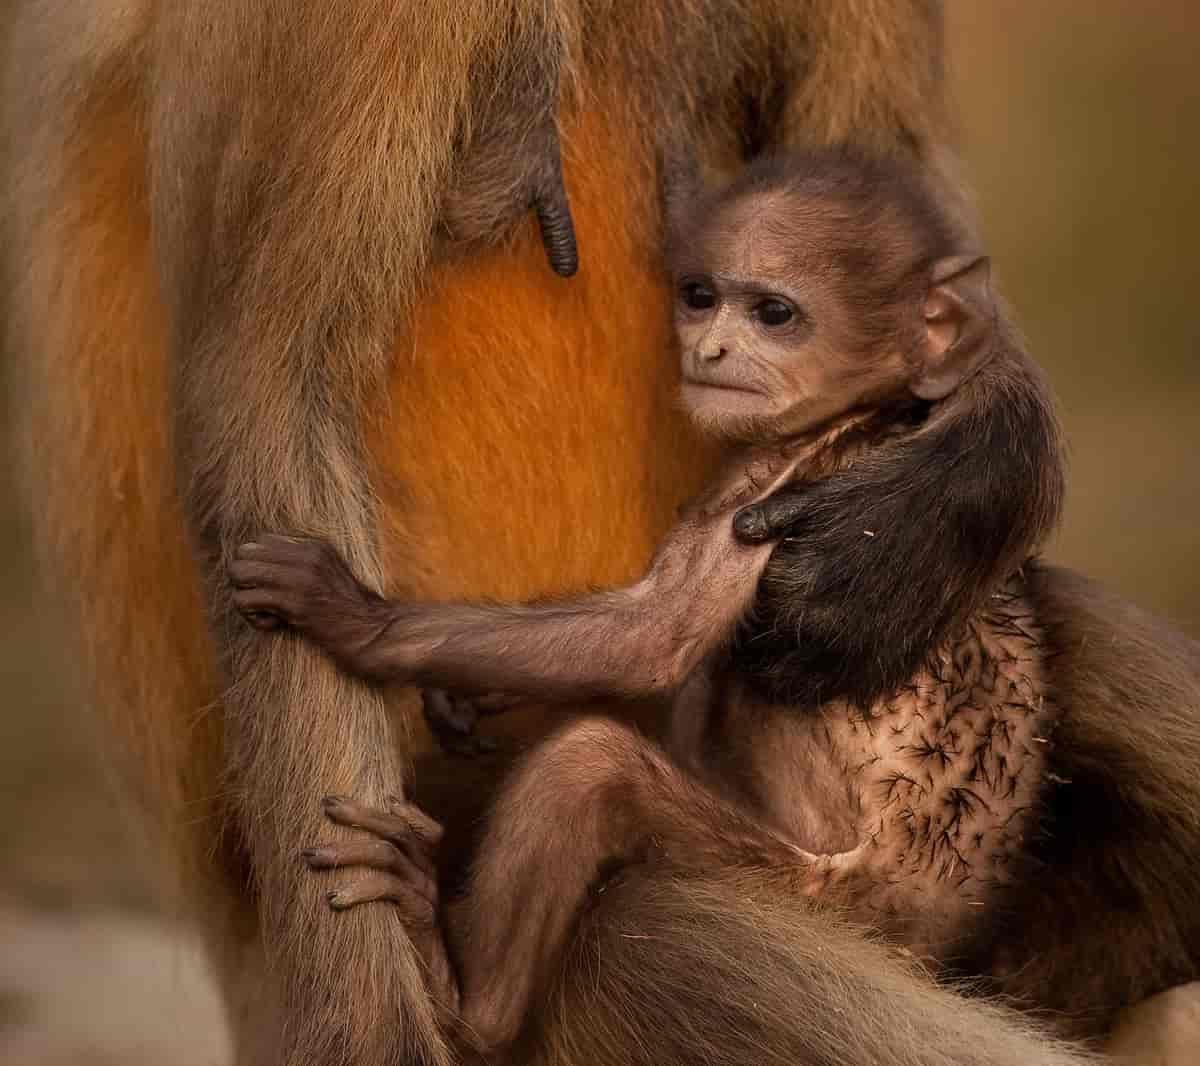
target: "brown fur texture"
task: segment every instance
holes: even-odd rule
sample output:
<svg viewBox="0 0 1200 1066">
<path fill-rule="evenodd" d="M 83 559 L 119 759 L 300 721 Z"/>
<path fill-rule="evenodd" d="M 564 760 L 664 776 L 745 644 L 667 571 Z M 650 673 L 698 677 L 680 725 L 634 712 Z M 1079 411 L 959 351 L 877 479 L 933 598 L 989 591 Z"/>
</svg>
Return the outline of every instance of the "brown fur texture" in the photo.
<svg viewBox="0 0 1200 1066">
<path fill-rule="evenodd" d="M 605 892 L 583 924 L 546 1015 L 546 1026 L 533 1050 L 532 1061 L 549 1064 L 586 1063 L 596 1066 L 655 1066 L 667 1062 L 820 1066 L 850 1063 L 878 1066 L 1012 1066 L 1071 1066 L 1093 1061 L 1078 1049 L 1058 1044 L 1002 1008 L 937 988 L 909 962 L 825 912 L 802 904 L 763 874 L 644 876 L 635 869 Z M 761 1041 L 764 1032 L 781 1034 L 777 1040 Z"/>
<path fill-rule="evenodd" d="M 12 160 L 5 246 L 15 291 L 10 340 L 28 372 L 20 406 L 38 541 L 75 619 L 95 698 L 140 803 L 164 830 L 164 851 L 208 927 L 246 1059 L 297 1062 L 443 1061 L 444 1051 L 403 935 L 383 911 L 335 919 L 302 883 L 293 852 L 318 829 L 318 792 L 341 787 L 374 798 L 401 780 L 401 759 L 379 695 L 342 678 L 297 643 L 251 644 L 229 614 L 219 575 L 224 551 L 253 527 L 286 526 L 333 538 L 368 582 L 394 581 L 440 594 L 533 594 L 628 576 L 669 520 L 674 497 L 704 465 L 668 407 L 664 286 L 658 283 L 655 160 L 671 141 L 694 143 L 705 167 L 727 171 L 757 147 L 808 138 L 934 155 L 945 136 L 938 17 L 926 2 L 625 4 L 336 3 L 310 7 L 245 0 L 184 4 L 66 4 L 22 2 L 6 63 L 3 124 Z M 579 214 L 581 276 L 569 284 L 549 275 L 525 212 L 523 155 L 554 119 L 561 129 L 567 185 Z M 458 234 L 445 207 L 474 186 L 514 188 L 509 225 L 493 216 Z M 552 514 L 517 491 L 531 476 L 562 487 Z M 534 390 L 523 408 L 495 380 L 507 373 Z M 510 176 L 494 145 L 511 137 Z M 473 453 L 464 442 L 463 425 L 483 444 Z"/>
</svg>

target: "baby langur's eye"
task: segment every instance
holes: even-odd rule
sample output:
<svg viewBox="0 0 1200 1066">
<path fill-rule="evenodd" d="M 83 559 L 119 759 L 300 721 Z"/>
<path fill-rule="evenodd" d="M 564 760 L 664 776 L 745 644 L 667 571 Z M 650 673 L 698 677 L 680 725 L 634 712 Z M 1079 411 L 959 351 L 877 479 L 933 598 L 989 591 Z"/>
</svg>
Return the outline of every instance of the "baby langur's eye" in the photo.
<svg viewBox="0 0 1200 1066">
<path fill-rule="evenodd" d="M 757 304 L 753 309 L 753 313 L 760 322 L 767 326 L 781 326 L 787 324 L 795 316 L 792 307 L 782 301 L 775 299 L 766 299 Z"/>
<path fill-rule="evenodd" d="M 711 309 L 715 304 L 716 300 L 714 292 L 706 286 L 697 282 L 691 282 L 683 285 L 680 291 L 681 299 L 687 307 L 697 310 Z"/>
</svg>

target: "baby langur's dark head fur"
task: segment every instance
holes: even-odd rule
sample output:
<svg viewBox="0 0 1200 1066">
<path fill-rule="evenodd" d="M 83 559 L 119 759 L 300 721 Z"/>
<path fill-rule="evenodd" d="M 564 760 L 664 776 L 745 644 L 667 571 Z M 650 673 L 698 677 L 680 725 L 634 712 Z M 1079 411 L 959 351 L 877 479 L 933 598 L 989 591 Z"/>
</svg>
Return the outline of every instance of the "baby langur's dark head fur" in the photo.
<svg viewBox="0 0 1200 1066">
<path fill-rule="evenodd" d="M 853 409 L 942 399 L 978 369 L 989 353 L 995 307 L 990 291 L 987 259 L 973 252 L 917 171 L 898 162 L 875 161 L 832 150 L 788 155 L 757 163 L 737 182 L 717 193 L 692 199 L 683 218 L 673 218 L 670 248 L 676 295 L 676 325 L 682 348 L 683 402 L 699 427 L 724 438 L 759 441 L 799 435 Z"/>
<path fill-rule="evenodd" d="M 1009 325 L 990 285 L 988 263 L 939 203 L 935 187 L 910 163 L 871 160 L 834 150 L 799 153 L 757 163 L 734 185 L 690 202 L 673 196 L 671 253 L 684 378 L 683 401 L 699 425 L 730 440 L 765 441 L 807 433 L 853 410 L 873 412 L 896 429 L 831 475 L 784 489 L 739 514 L 734 527 L 744 539 L 781 539 L 761 583 L 754 618 L 741 633 L 735 653 L 739 667 L 773 697 L 799 706 L 839 697 L 865 705 L 908 682 L 953 630 L 975 614 L 1038 546 L 1057 520 L 1062 498 L 1061 439 L 1045 382 Z"/>
</svg>

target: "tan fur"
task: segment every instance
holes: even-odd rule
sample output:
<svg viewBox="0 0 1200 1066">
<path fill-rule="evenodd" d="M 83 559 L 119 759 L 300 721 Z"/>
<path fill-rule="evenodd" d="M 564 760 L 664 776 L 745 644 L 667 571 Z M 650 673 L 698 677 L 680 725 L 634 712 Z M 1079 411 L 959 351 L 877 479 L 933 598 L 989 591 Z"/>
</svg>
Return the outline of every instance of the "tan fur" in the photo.
<svg viewBox="0 0 1200 1066">
<path fill-rule="evenodd" d="M 586 1063 L 590 1066 L 658 1066 L 662 1063 L 755 1064 L 762 1066 L 832 1066 L 846 1063 L 867 1066 L 1080 1066 L 1093 1060 L 1081 1050 L 1056 1043 L 1011 1012 L 934 987 L 915 966 L 823 911 L 798 903 L 787 884 L 788 874 L 644 876 L 635 868 L 619 883 L 609 886 L 582 927 L 533 1051 L 535 1061 L 548 1064 Z M 760 1040 L 761 1033 L 777 1034 L 775 1041 Z"/>
<path fill-rule="evenodd" d="M 1168 1066 L 1189 1061 L 1200 1044 L 1200 982 L 1192 982 L 1161 993 L 1125 1012 L 1116 1025 L 1111 1039 L 1105 1046 L 1105 1053 L 1128 1066 Z"/>
<path fill-rule="evenodd" d="M 795 135 L 822 144 L 854 143 L 886 153 L 915 148 L 923 150 L 945 138 L 950 115 L 942 89 L 943 65 L 940 5 L 929 0 L 863 0 L 834 4 L 811 0 L 803 5 L 812 58 L 806 83 L 787 104 L 784 117 Z M 852 50 L 845 47 L 847 41 L 855 42 Z"/>
<path fill-rule="evenodd" d="M 655 153 L 679 139 L 699 147 L 713 168 L 736 164 L 745 93 L 780 95 L 776 140 L 807 134 L 930 153 L 943 130 L 936 27 L 921 5 L 860 0 L 839 5 L 772 3 L 651 5 L 499 3 L 269 5 L 262 0 L 156 5 L 25 0 L 6 64 L 5 130 L 16 167 L 7 240 L 16 291 L 11 344 L 28 365 L 22 407 L 39 541 L 77 622 L 97 704 L 108 716 L 132 786 L 159 823 L 210 926 L 248 1056 L 294 1062 L 442 1060 L 445 1055 L 403 934 L 382 908 L 336 918 L 301 880 L 295 850 L 319 831 L 318 793 L 343 788 L 371 800 L 399 787 L 402 766 L 380 700 L 292 642 L 256 643 L 229 621 L 218 569 L 227 545 L 265 525 L 332 536 L 368 580 L 381 582 L 376 491 L 390 513 L 384 553 L 392 579 L 438 595 L 487 592 L 515 595 L 620 579 L 640 562 L 702 462 L 670 413 L 665 293 L 657 277 Z M 556 84 L 528 98 L 559 116 L 584 265 L 571 284 L 545 273 L 526 222 L 497 250 L 442 248 L 430 273 L 442 198 L 468 176 L 472 149 L 498 105 L 486 89 L 495 73 L 514 93 L 531 78 Z M 244 992 L 259 981 L 256 943 L 265 943 L 275 980 L 262 999 Z M 206 599 L 217 653 L 200 622 Z M 220 670 L 234 680 L 217 708 Z M 468 450 L 466 427 L 490 449 Z"/>
</svg>

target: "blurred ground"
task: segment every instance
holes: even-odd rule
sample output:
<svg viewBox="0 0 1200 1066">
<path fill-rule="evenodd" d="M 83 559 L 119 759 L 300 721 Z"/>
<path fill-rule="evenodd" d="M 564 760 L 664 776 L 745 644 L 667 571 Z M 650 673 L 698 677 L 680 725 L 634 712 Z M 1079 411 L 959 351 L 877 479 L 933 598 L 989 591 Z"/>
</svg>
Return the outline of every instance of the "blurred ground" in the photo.
<svg viewBox="0 0 1200 1066">
<path fill-rule="evenodd" d="M 175 935 L 167 935 L 161 920 L 110 910 L 46 914 L 15 907 L 0 909 L 0 942 L 5 946 L 0 961 L 0 1056 L 14 1066 L 223 1066 L 231 1057 L 220 1000 L 198 947 Z"/>
<path fill-rule="evenodd" d="M 961 112 L 967 160 L 997 272 L 1038 357 L 1048 369 L 1061 399 L 1073 455 L 1067 522 L 1053 553 L 1200 634 L 1200 415 L 1200 319 L 1194 307 L 1200 239 L 1200 126 L 1200 8 L 1186 0 L 1147 3 L 1130 0 L 993 0 L 989 3 L 949 3 L 952 73 Z M 24 534 L 6 464 L 0 467 L 0 771 L 7 815 L 0 826 L 0 1060 L 31 1065 L 57 1063 L 221 1063 L 228 1056 L 217 1007 L 192 950 L 166 935 L 135 833 L 124 823 L 106 787 L 89 731 L 69 695 L 70 673 L 30 609 L 32 589 Z"/>
</svg>

